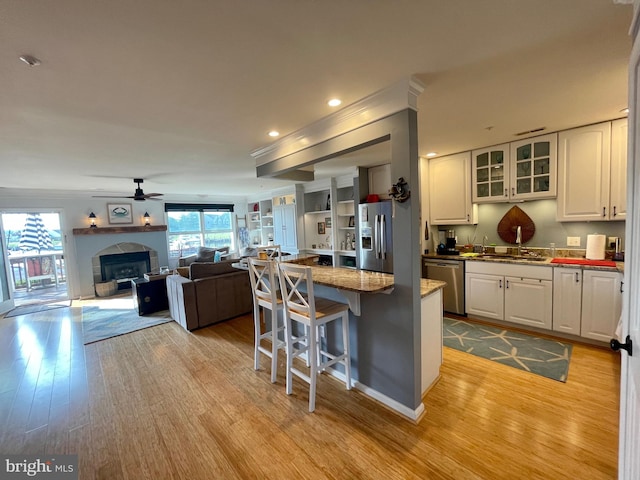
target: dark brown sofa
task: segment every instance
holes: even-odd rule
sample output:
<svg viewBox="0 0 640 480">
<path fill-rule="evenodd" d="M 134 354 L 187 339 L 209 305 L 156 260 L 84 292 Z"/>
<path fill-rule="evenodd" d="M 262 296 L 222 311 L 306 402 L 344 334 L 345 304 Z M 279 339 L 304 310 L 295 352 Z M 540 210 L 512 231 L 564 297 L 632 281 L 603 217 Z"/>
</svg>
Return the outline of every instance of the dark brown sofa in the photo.
<svg viewBox="0 0 640 480">
<path fill-rule="evenodd" d="M 231 266 L 233 262 L 239 260 L 225 260 L 217 263 L 203 262 L 194 262 L 189 265 L 189 279 L 179 275 L 169 275 L 166 280 L 171 317 L 182 326 L 189 331 L 210 325 L 241 315 L 251 312 L 253 307 L 250 281 L 248 271 L 238 269 Z"/>
</svg>

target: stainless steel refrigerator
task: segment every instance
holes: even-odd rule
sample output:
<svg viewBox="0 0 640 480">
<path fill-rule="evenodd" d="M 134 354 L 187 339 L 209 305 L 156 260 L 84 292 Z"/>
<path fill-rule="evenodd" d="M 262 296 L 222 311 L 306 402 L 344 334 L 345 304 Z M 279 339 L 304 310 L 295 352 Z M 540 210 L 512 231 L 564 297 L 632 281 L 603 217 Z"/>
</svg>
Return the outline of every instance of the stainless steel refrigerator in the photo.
<svg viewBox="0 0 640 480">
<path fill-rule="evenodd" d="M 392 206 L 390 201 L 372 203 L 359 204 L 359 234 L 360 238 L 358 244 L 358 264 L 360 269 L 388 273 L 393 273 L 393 255 Z"/>
</svg>

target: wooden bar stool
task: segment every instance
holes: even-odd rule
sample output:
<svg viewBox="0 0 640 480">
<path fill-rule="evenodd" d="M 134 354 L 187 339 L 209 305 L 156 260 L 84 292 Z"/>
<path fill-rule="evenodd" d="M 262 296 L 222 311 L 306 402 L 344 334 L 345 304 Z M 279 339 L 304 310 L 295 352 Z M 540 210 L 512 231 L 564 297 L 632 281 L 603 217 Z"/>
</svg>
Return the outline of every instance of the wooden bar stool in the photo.
<svg viewBox="0 0 640 480">
<path fill-rule="evenodd" d="M 285 314 L 285 327 L 287 358 L 286 394 L 292 394 L 292 373 L 309 383 L 309 412 L 313 412 L 315 408 L 315 397 L 317 376 L 327 368 L 337 363 L 342 363 L 345 369 L 346 383 L 347 390 L 351 389 L 351 373 L 349 347 L 348 305 L 322 298 L 315 298 L 314 293 L 311 267 L 286 263 L 279 263 L 278 269 Z M 334 354 L 323 348 L 321 340 L 318 335 L 319 327 L 341 319 L 343 348 L 341 353 Z M 294 367 L 293 360 L 306 352 L 310 370 L 308 375 L 304 372 Z M 304 326 L 305 332 L 304 337 L 294 337 L 292 326 L 293 321 L 297 322 Z"/>
<path fill-rule="evenodd" d="M 283 312 L 283 303 L 279 293 L 276 262 L 272 260 L 262 260 L 255 258 L 250 258 L 248 264 L 253 295 L 255 340 L 254 351 L 254 369 L 259 370 L 259 352 L 271 358 L 271 382 L 275 384 L 277 375 L 277 363 L 278 349 L 285 349 L 286 344 L 283 332 L 281 341 L 279 334 L 284 331 L 285 321 L 279 322 L 279 312 Z M 271 328 L 262 333 L 260 318 L 260 307 L 271 311 Z M 263 339 L 271 340 L 271 348 L 269 349 L 261 345 Z"/>
</svg>

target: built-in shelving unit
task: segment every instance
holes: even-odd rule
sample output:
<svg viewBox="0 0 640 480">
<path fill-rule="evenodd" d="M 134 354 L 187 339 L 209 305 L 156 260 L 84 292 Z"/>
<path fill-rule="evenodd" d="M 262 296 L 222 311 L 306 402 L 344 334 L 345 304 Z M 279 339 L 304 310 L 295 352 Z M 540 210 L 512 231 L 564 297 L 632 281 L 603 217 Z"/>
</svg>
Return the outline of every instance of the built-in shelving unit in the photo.
<svg viewBox="0 0 640 480">
<path fill-rule="evenodd" d="M 273 207 L 271 199 L 267 199 L 249 203 L 247 207 L 247 228 L 249 232 L 249 241 L 251 246 L 256 246 L 267 245 L 274 240 L 274 226 Z"/>
<path fill-rule="evenodd" d="M 334 264 L 344 267 L 356 267 L 356 249 L 355 209 L 354 190 L 353 186 L 346 186 L 336 188 L 336 195 L 337 199 L 336 206 L 337 217 L 336 242 L 336 260 Z"/>
<path fill-rule="evenodd" d="M 308 186 L 304 196 L 304 202 L 305 252 L 323 255 L 325 261 L 330 261 L 332 265 L 356 268 L 355 235 L 355 208 L 353 178 L 347 178 L 333 179 Z"/>
<path fill-rule="evenodd" d="M 325 188 L 314 191 L 306 192 L 304 196 L 305 213 L 304 214 L 305 238 L 305 251 L 323 255 L 333 255 L 333 222 L 331 204 L 331 197 L 330 188 Z"/>
</svg>

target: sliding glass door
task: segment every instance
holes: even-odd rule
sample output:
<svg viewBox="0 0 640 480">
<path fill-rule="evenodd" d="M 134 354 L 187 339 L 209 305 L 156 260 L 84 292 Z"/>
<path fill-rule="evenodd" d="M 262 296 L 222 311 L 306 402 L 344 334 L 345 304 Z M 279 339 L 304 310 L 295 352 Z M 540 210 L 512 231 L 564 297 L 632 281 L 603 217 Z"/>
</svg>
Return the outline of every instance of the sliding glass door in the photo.
<svg viewBox="0 0 640 480">
<path fill-rule="evenodd" d="M 64 245 L 59 213 L 48 211 L 4 211 L 2 215 L 2 259 L 4 264 L 2 270 L 6 278 L 3 287 L 7 289 L 12 302 L 16 305 L 53 302 L 68 299 L 64 250 Z"/>
</svg>

